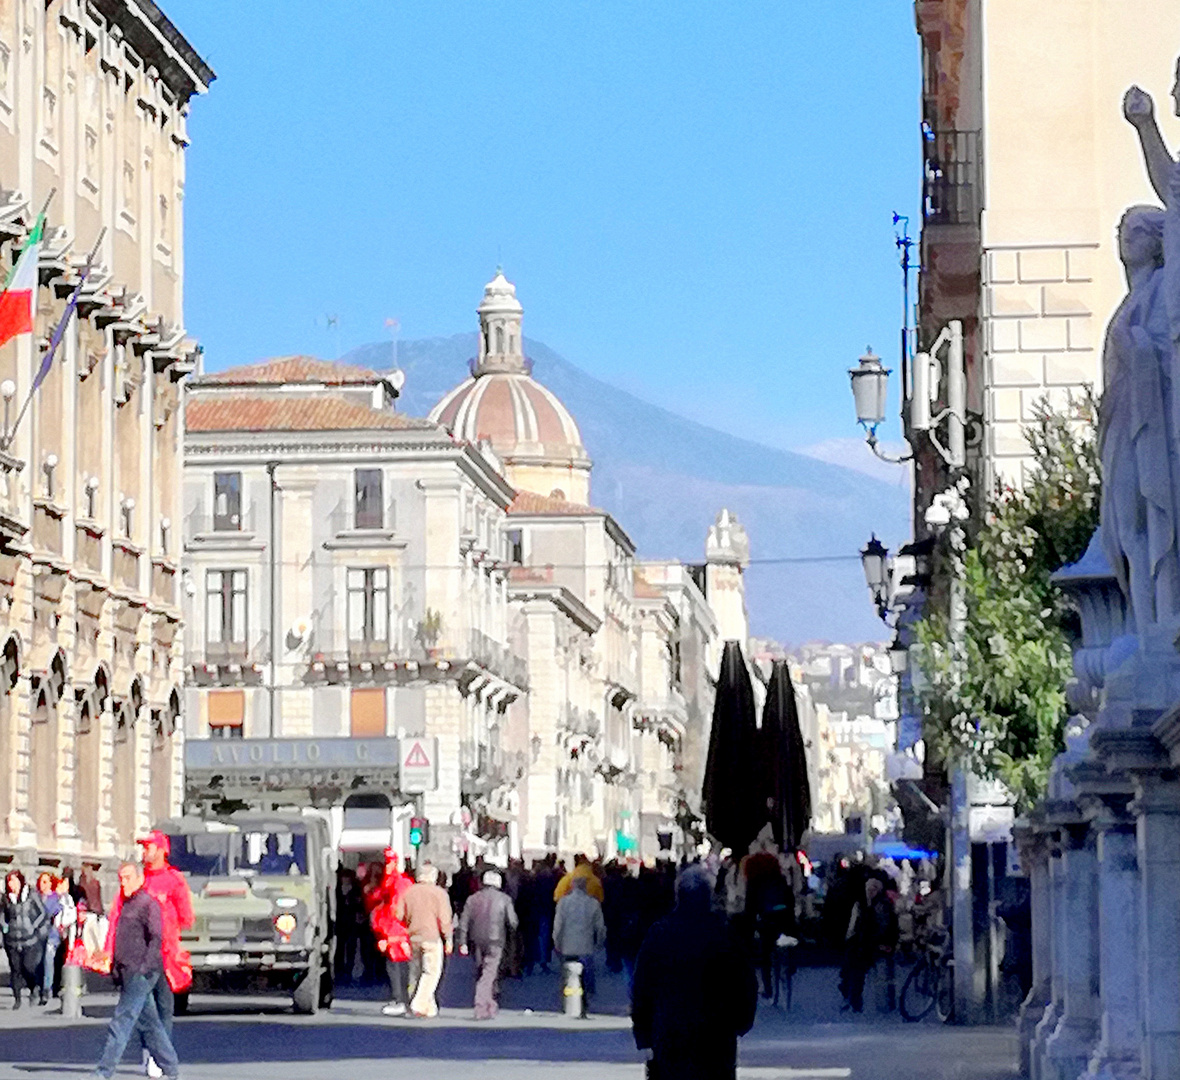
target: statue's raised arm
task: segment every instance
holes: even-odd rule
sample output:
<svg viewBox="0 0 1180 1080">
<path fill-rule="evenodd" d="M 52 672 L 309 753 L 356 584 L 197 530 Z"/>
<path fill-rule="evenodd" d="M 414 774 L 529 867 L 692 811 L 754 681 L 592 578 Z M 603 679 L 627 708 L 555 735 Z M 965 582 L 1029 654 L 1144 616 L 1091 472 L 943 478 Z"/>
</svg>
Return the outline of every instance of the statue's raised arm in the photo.
<svg viewBox="0 0 1180 1080">
<path fill-rule="evenodd" d="M 1139 136 L 1150 181 L 1161 201 L 1168 203 L 1171 174 L 1174 162 L 1160 131 L 1151 95 L 1136 86 L 1132 86 L 1125 95 L 1123 106 L 1125 117 L 1136 130 Z M 1178 62 L 1176 82 L 1171 93 L 1179 116 L 1180 114 L 1180 62 Z"/>
</svg>

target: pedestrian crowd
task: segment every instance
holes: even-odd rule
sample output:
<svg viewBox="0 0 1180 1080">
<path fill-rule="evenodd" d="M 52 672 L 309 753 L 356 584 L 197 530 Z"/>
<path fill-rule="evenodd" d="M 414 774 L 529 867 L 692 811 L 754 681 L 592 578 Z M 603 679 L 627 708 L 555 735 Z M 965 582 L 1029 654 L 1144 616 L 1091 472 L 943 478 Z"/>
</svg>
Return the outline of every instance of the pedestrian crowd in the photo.
<svg viewBox="0 0 1180 1080">
<path fill-rule="evenodd" d="M 60 876 L 44 870 L 30 883 L 19 869 L 9 869 L 4 877 L 3 894 L 0 898 L 0 932 L 9 969 L 15 1009 L 20 1009 L 26 998 L 30 1005 L 44 1006 L 61 992 L 63 967 L 70 955 L 85 947 L 87 941 L 93 946 L 104 929 L 101 892 L 97 878 L 85 867 L 76 880 L 72 869 L 65 868 Z"/>
</svg>

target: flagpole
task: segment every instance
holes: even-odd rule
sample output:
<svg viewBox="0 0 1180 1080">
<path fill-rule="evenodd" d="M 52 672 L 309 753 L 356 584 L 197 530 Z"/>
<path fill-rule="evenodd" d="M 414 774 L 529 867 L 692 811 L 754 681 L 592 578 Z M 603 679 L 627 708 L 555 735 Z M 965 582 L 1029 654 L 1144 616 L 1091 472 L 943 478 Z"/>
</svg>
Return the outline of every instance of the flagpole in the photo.
<svg viewBox="0 0 1180 1080">
<path fill-rule="evenodd" d="M 60 321 L 54 331 L 40 367 L 13 425 L 4 435 L 2 445 L 5 450 L 10 446 L 22 420 L 36 392 L 46 375 L 69 319 L 75 309 L 80 291 L 92 267 L 99 248 L 107 230 L 103 226 L 82 270 L 80 278 L 69 299 Z"/>
</svg>

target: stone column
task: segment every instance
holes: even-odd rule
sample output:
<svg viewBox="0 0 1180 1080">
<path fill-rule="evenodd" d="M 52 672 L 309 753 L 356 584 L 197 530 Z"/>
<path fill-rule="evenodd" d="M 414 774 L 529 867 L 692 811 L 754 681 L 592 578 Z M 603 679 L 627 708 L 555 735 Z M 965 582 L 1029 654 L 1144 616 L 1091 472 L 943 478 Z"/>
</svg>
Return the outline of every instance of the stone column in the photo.
<svg viewBox="0 0 1180 1080">
<path fill-rule="evenodd" d="M 1018 1024 L 1021 1076 L 1031 1077 L 1031 1052 L 1037 1025 L 1051 999 L 1051 901 L 1049 875 L 1049 845 L 1044 830 L 1029 822 L 1022 822 L 1015 831 L 1015 841 L 1019 848 L 1021 863 L 1030 881 L 1032 984 L 1018 1014 Z"/>
<path fill-rule="evenodd" d="M 1048 864 L 1049 984 L 1049 1001 L 1036 1025 L 1030 1053 L 1030 1077 L 1034 1080 L 1046 1080 L 1045 1063 L 1045 1044 L 1053 1033 L 1063 1010 L 1064 985 L 1063 966 L 1063 930 L 1061 918 L 1064 902 L 1064 872 L 1061 847 L 1055 831 L 1047 834 L 1048 850 Z"/>
<path fill-rule="evenodd" d="M 1076 1080 L 1086 1069 L 1097 1040 L 1100 1007 L 1096 989 L 1098 982 L 1097 865 L 1095 836 L 1087 823 L 1071 821 L 1062 826 L 1063 903 L 1059 925 L 1063 933 L 1060 961 L 1062 967 L 1063 1009 L 1055 1030 L 1045 1043 L 1044 1074 L 1046 1080 Z"/>
<path fill-rule="evenodd" d="M 1096 808 L 1092 823 L 1097 835 L 1099 934 L 1101 1000 L 1100 1041 L 1090 1061 L 1089 1072 L 1098 1080 L 1137 1080 L 1140 1076 L 1140 1046 L 1141 1028 L 1139 954 L 1140 882 L 1135 821 L 1127 812 L 1128 796 L 1105 796 Z"/>
<path fill-rule="evenodd" d="M 1173 772 L 1160 771 L 1136 774 L 1136 798 L 1130 807 L 1137 818 L 1137 849 L 1140 874 L 1140 915 L 1141 919 L 1140 990 L 1143 1009 L 1142 1075 L 1148 1080 L 1180 1080 L 1180 783 Z"/>
</svg>

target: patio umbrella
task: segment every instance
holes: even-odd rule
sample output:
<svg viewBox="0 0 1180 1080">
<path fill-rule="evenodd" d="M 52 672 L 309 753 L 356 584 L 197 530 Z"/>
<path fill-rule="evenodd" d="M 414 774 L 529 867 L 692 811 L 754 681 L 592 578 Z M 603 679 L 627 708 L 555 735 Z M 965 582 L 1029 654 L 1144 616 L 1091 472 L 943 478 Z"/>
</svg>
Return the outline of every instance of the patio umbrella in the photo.
<svg viewBox="0 0 1180 1080">
<path fill-rule="evenodd" d="M 761 796 L 780 850 L 796 851 L 811 820 L 811 797 L 804 743 L 800 727 L 794 687 L 787 660 L 775 660 L 768 685 L 761 729 L 759 733 Z"/>
<path fill-rule="evenodd" d="M 756 707 L 749 673 L 738 642 L 729 640 L 725 645 L 716 691 L 703 791 L 703 798 L 706 826 L 713 837 L 740 857 L 744 854 L 766 821 L 765 804 L 761 797 L 758 783 Z"/>
</svg>

